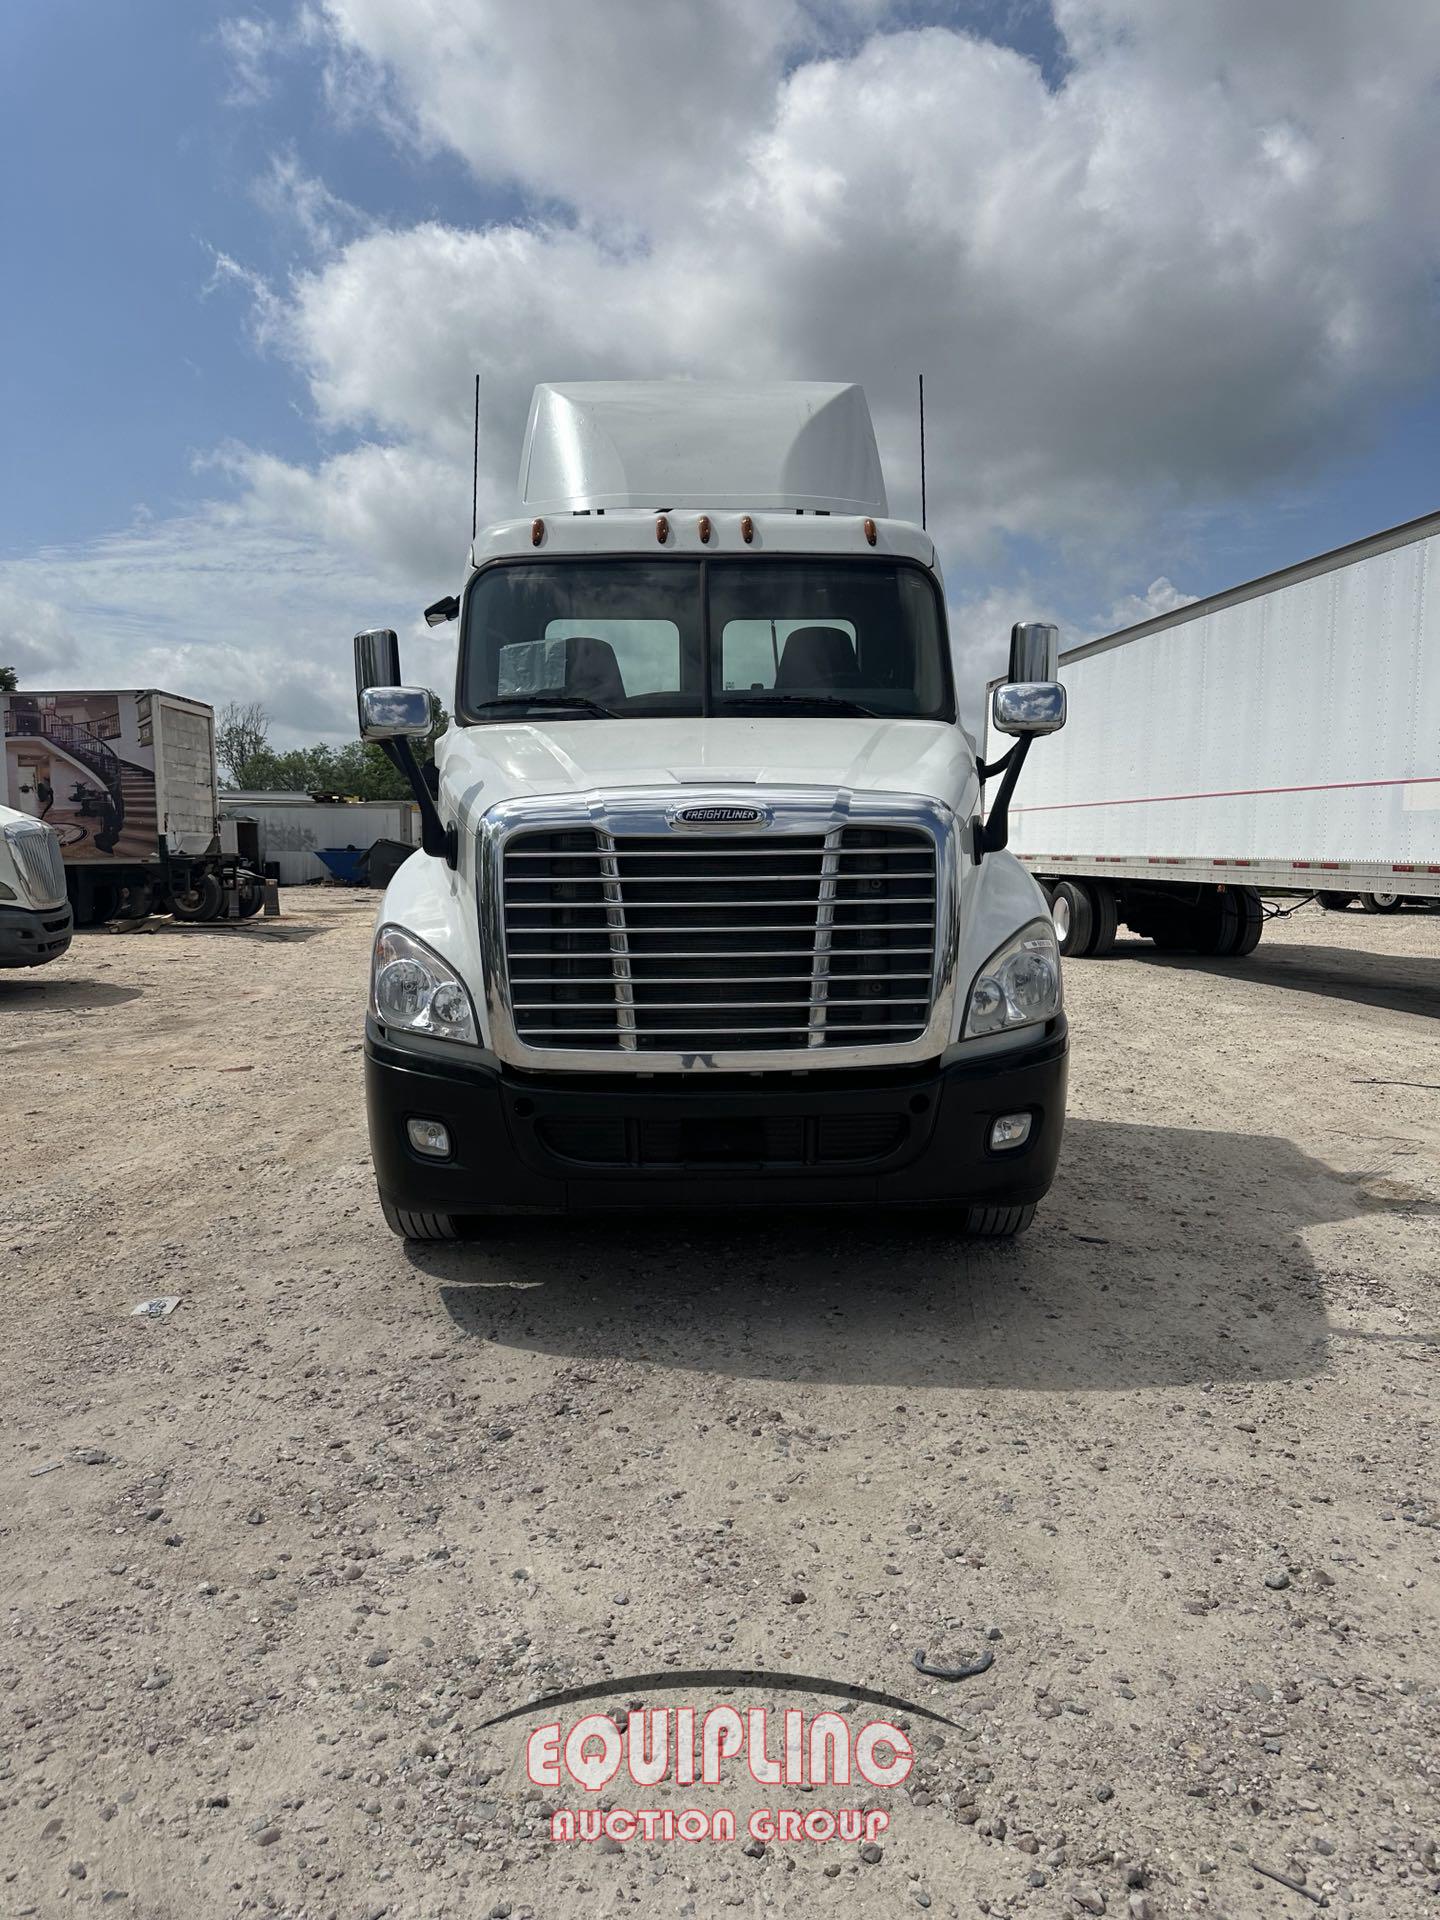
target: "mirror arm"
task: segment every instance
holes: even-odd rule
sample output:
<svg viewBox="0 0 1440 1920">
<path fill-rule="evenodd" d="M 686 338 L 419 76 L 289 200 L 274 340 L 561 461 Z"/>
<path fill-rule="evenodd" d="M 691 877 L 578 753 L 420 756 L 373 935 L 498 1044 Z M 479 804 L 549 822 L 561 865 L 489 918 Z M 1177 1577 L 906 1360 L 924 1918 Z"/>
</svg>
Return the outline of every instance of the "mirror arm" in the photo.
<svg viewBox="0 0 1440 1920">
<path fill-rule="evenodd" d="M 1020 736 L 1001 762 L 989 769 L 982 768 L 982 773 L 1004 769 L 1004 776 L 988 819 L 983 820 L 977 817 L 974 823 L 974 859 L 978 866 L 986 852 L 1004 850 L 1008 843 L 1008 811 L 1011 798 L 1034 736 L 1026 733 Z"/>
<path fill-rule="evenodd" d="M 982 783 L 987 779 L 1004 772 L 1008 767 L 1017 750 L 1018 742 L 1013 741 L 1010 749 L 995 762 L 977 761 L 977 772 Z"/>
<path fill-rule="evenodd" d="M 458 833 L 454 826 L 446 827 L 442 821 L 435 800 L 409 739 L 397 738 L 377 743 L 386 756 L 407 781 L 420 812 L 422 829 L 421 847 L 428 855 L 443 858 L 452 870 L 458 866 Z"/>
</svg>

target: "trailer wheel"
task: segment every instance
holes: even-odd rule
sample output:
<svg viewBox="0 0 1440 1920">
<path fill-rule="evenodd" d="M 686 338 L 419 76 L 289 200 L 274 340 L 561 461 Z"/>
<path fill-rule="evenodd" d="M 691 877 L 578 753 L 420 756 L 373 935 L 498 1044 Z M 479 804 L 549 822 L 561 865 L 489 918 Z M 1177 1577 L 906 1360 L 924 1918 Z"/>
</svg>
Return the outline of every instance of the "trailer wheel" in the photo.
<svg viewBox="0 0 1440 1920">
<path fill-rule="evenodd" d="M 1352 894 L 1333 891 L 1322 891 L 1316 896 L 1323 909 L 1333 912 L 1346 911 L 1356 896 Z"/>
<path fill-rule="evenodd" d="M 971 1207 L 966 1210 L 963 1230 L 968 1237 L 993 1239 L 1012 1238 L 1025 1231 L 1032 1224 L 1036 1211 L 1035 1204 L 1021 1206 L 1003 1207 L 999 1206 Z"/>
<path fill-rule="evenodd" d="M 1254 888 L 1235 888 L 1230 890 L 1235 897 L 1239 912 L 1239 926 L 1236 939 L 1229 951 L 1236 958 L 1248 956 L 1258 944 L 1264 928 L 1264 907 L 1260 894 Z"/>
<path fill-rule="evenodd" d="M 1081 884 L 1064 879 L 1054 886 L 1052 915 L 1059 952 L 1065 958 L 1082 957 L 1090 951 L 1095 929 L 1095 917 L 1089 890 Z"/>
<path fill-rule="evenodd" d="M 1086 889 L 1091 899 L 1093 922 L 1091 941 L 1087 952 L 1090 957 L 1101 957 L 1112 952 L 1115 945 L 1118 926 L 1118 903 L 1114 887 L 1106 882 L 1093 880 L 1086 883 Z"/>
<path fill-rule="evenodd" d="M 263 904 L 264 896 L 262 883 L 256 881 L 242 881 L 238 886 L 237 917 L 247 919 L 259 912 Z"/>
<path fill-rule="evenodd" d="M 386 1223 L 393 1233 L 406 1239 L 424 1242 L 450 1241 L 459 1238 L 459 1227 L 455 1217 L 448 1214 L 410 1211 L 398 1209 L 381 1194 L 380 1203 Z"/>
<path fill-rule="evenodd" d="M 1362 907 L 1367 913 L 1386 914 L 1398 912 L 1403 904 L 1403 897 L 1395 893 L 1375 892 L 1377 893 L 1363 893 L 1358 896 Z"/>
<path fill-rule="evenodd" d="M 175 919 L 186 923 L 214 920 L 223 908 L 224 896 L 219 879 L 212 872 L 203 872 L 189 889 L 175 890 L 171 899 L 171 913 Z"/>
<path fill-rule="evenodd" d="M 1239 890 L 1226 887 L 1216 895 L 1206 897 L 1195 909 L 1194 949 L 1199 953 L 1223 958 L 1232 954 L 1241 935 L 1242 917 L 1237 895 Z"/>
</svg>

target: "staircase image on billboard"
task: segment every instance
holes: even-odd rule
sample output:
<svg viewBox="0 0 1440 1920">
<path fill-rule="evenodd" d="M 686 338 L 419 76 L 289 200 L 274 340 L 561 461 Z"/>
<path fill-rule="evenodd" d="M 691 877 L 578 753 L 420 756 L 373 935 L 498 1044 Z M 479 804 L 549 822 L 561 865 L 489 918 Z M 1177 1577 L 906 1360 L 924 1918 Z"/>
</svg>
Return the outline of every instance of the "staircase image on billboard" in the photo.
<svg viewBox="0 0 1440 1920">
<path fill-rule="evenodd" d="M 11 805 L 46 822 L 58 832 L 66 862 L 152 860 L 156 856 L 158 830 L 152 705 L 149 695 L 68 693 L 51 695 L 15 693 L 8 697 L 5 718 L 6 783 Z"/>
</svg>

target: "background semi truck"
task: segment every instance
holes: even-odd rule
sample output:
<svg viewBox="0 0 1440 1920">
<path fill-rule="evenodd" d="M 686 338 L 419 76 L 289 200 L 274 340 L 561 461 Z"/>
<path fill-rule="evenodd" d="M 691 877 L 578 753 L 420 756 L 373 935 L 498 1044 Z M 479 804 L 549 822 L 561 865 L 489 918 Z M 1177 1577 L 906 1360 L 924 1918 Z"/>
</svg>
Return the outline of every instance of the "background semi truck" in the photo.
<svg viewBox="0 0 1440 1920">
<path fill-rule="evenodd" d="M 191 921 L 254 914 L 264 902 L 260 878 L 222 851 L 212 709 L 207 704 L 154 689 L 16 692 L 0 693 L 4 753 L 0 769 L 0 802 L 49 826 L 58 837 L 75 924 L 82 926 L 161 910 Z"/>
<path fill-rule="evenodd" d="M 1011 816 L 1011 845 L 1051 895 L 1061 952 L 1073 955 L 1105 953 L 1122 925 L 1169 950 L 1241 956 L 1257 943 L 1264 922 L 1260 893 L 1316 894 L 1329 907 L 1358 901 L 1376 911 L 1440 899 L 1440 515 L 1431 515 L 1069 650 L 1061 656 L 1060 677 L 1072 695 L 1074 719 L 1063 738 L 1037 758 Z"/>
<path fill-rule="evenodd" d="M 58 837 L 53 829 L 23 812 L 0 805 L 0 968 L 7 969 L 38 966 L 59 958 L 70 947 L 73 925 Z"/>
<path fill-rule="evenodd" d="M 935 548 L 924 529 L 891 518 L 865 397 L 855 386 L 665 382 L 538 387 L 521 460 L 522 515 L 480 533 L 462 591 L 427 610 L 431 623 L 461 622 L 453 725 L 436 743 L 434 782 L 421 777 L 409 743 L 431 728 L 431 695 L 402 685 L 393 631 L 356 637 L 361 733 L 389 743 L 422 808 L 424 843 L 391 880 L 376 927 L 366 1045 L 367 1103 L 380 1198 L 391 1228 L 416 1239 L 449 1238 L 476 1214 L 606 1207 L 941 1204 L 972 1234 L 1011 1235 L 1026 1226 L 1053 1176 L 1063 1129 L 1067 1051 L 1058 962 L 1046 896 L 1004 848 L 1003 809 L 1033 736 L 1064 723 L 1053 627 L 1014 630 L 1011 681 L 994 693 L 995 724 L 1016 736 L 988 824 L 980 823 L 981 769 L 960 715 Z"/>
</svg>

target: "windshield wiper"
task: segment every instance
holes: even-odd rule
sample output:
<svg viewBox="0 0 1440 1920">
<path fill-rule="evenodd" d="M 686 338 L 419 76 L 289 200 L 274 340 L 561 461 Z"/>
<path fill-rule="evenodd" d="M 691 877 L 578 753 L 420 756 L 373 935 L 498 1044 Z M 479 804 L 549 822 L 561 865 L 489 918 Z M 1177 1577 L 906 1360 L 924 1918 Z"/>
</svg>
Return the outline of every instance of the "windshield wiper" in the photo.
<svg viewBox="0 0 1440 1920">
<path fill-rule="evenodd" d="M 761 710 L 784 706 L 804 706 L 838 712 L 857 717 L 889 717 L 870 707 L 845 697 L 826 694 L 775 693 L 723 694 L 720 698 L 723 703 L 715 708 L 717 714 L 737 706 Z"/>
<path fill-rule="evenodd" d="M 586 696 L 563 693 L 537 693 L 533 695 L 498 696 L 479 702 L 475 710 L 479 712 L 497 708 L 508 709 L 528 708 L 548 711 L 569 709 L 603 717 L 622 717 L 616 710 Z"/>
</svg>

